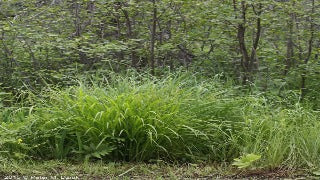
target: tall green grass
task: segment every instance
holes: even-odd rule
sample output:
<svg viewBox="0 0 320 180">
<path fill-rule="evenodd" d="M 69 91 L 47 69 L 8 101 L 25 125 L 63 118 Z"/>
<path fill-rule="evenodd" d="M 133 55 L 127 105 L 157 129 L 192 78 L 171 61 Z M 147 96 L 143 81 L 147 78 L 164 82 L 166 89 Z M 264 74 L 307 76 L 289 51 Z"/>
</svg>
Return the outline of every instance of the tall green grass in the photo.
<svg viewBox="0 0 320 180">
<path fill-rule="evenodd" d="M 225 85 L 217 79 L 200 80 L 190 75 L 171 75 L 165 78 L 149 78 L 145 76 L 111 76 L 105 79 L 103 83 L 84 83 L 65 89 L 51 89 L 42 94 L 29 94 L 29 103 L 33 106 L 7 116 L 8 111 L 3 111 L 1 117 L 10 117 L 10 120 L 1 120 L 0 156 L 10 156 L 15 158 L 88 160 L 101 159 L 108 161 L 147 161 L 162 160 L 172 162 L 192 162 L 196 161 L 232 162 L 234 158 L 251 153 L 261 155 L 261 159 L 256 165 L 263 167 L 277 167 L 281 166 L 300 167 L 319 167 L 320 149 L 319 113 L 302 107 L 298 104 L 284 107 L 260 95 L 244 95 L 236 88 L 229 85 Z"/>
</svg>

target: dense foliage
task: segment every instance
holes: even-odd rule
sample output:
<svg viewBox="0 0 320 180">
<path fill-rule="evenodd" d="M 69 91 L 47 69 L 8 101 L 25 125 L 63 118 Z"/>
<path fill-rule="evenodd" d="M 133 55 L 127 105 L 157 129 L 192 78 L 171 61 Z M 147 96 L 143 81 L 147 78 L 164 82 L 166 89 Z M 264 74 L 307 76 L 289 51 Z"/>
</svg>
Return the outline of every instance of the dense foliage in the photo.
<svg viewBox="0 0 320 180">
<path fill-rule="evenodd" d="M 319 113 L 320 49 L 320 1 L 308 0 L 162 0 L 0 0 L 0 105 L 0 158 L 37 160 L 62 159 L 87 161 L 99 159 L 107 161 L 153 161 L 162 160 L 170 162 L 232 162 L 237 158 L 234 164 L 240 167 L 246 167 L 256 163 L 261 167 L 319 167 L 320 149 Z"/>
<path fill-rule="evenodd" d="M 1 29 L 0 46 L 2 50 L 0 54 L 1 59 L 0 66 L 1 88 L 4 92 L 17 94 L 26 87 L 33 89 L 39 89 L 44 83 L 68 85 L 71 77 L 84 72 L 95 73 L 96 70 L 109 70 L 120 72 L 127 69 L 134 68 L 140 71 L 151 70 L 151 74 L 158 75 L 163 71 L 183 66 L 203 73 L 207 76 L 223 73 L 226 77 L 230 77 L 242 84 L 254 84 L 262 90 L 267 91 L 289 89 L 301 91 L 301 98 L 318 96 L 317 90 L 319 78 L 319 50 L 320 46 L 319 33 L 319 1 L 311 0 L 296 0 L 292 1 L 282 0 L 269 1 L 264 0 L 254 1 L 247 0 L 219 1 L 205 0 L 201 1 L 183 0 L 119 0 L 115 1 L 93 0 L 12 0 L 8 1 L 0 1 L 1 13 L 0 17 Z"/>
<path fill-rule="evenodd" d="M 1 112 L 4 122 L 1 126 L 1 137 L 7 137 L 0 140 L 1 156 L 14 158 L 87 160 L 102 159 L 108 161 L 155 161 L 159 159 L 168 161 L 181 162 L 207 161 L 222 162 L 229 162 L 243 154 L 255 153 L 262 156 L 259 166 L 266 167 L 290 166 L 295 167 L 319 167 L 320 150 L 319 113 L 296 104 L 290 107 L 284 106 L 285 102 L 277 102 L 259 95 L 245 95 L 235 88 L 224 85 L 216 78 L 209 81 L 200 81 L 196 78 L 189 75 L 179 76 L 169 76 L 163 79 L 151 79 L 138 75 L 127 77 L 113 76 L 106 82 L 99 85 L 95 84 L 91 85 L 83 84 L 69 88 L 63 91 L 52 89 L 41 94 L 29 94 L 31 107 L 25 107 L 13 111 Z M 292 99 L 298 98 L 299 94 L 295 94 Z"/>
</svg>

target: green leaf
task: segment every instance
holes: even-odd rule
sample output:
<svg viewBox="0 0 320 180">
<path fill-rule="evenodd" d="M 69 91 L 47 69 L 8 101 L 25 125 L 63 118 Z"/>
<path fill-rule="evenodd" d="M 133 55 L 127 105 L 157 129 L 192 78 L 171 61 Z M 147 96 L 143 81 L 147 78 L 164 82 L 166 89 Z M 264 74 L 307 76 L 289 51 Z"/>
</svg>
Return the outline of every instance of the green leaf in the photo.
<svg viewBox="0 0 320 180">
<path fill-rule="evenodd" d="M 261 158 L 261 155 L 252 154 L 249 154 L 242 156 L 239 158 L 234 159 L 234 163 L 231 165 L 237 166 L 239 169 L 246 168 L 252 165 L 253 163 Z"/>
<path fill-rule="evenodd" d="M 318 176 L 320 176 L 320 168 L 319 170 L 313 171 L 312 174 Z"/>
</svg>

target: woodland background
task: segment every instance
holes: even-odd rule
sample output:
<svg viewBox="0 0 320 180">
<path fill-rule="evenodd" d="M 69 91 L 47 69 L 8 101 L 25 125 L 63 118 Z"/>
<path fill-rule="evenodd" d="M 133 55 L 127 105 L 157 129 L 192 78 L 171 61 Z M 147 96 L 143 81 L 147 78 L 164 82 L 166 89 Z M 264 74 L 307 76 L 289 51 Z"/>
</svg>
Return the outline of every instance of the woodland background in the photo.
<svg viewBox="0 0 320 180">
<path fill-rule="evenodd" d="M 212 76 L 219 74 L 226 78 L 230 78 L 239 84 L 248 85 L 253 84 L 261 90 L 281 94 L 282 89 L 290 89 L 296 91 L 301 91 L 301 99 L 319 96 L 317 91 L 319 79 L 320 17 L 319 2 L 314 0 L 239 1 L 209 0 L 163 0 L 159 1 L 137 0 L 124 1 L 82 0 L 38 0 L 22 1 L 16 0 L 6 1 L 0 1 L 1 11 L 0 17 L 1 29 L 0 75 L 2 91 L 16 94 L 24 88 L 39 89 L 45 82 L 64 86 L 70 84 L 70 78 L 83 73 L 93 74 L 111 71 L 119 72 L 134 68 L 138 71 L 149 71 L 153 75 L 160 75 L 165 71 L 173 71 L 180 68 L 187 68 L 207 76 Z"/>
</svg>

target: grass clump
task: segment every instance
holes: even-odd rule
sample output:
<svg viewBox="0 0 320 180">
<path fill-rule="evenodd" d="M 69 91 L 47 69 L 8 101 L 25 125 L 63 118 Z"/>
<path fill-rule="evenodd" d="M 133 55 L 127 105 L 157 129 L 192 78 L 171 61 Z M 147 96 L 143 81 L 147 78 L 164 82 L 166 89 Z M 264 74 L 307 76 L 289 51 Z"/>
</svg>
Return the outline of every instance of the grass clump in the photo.
<svg viewBox="0 0 320 180">
<path fill-rule="evenodd" d="M 125 79 L 109 84 L 105 84 L 105 87 L 89 87 L 82 85 L 61 91 L 51 91 L 49 96 L 44 99 L 38 100 L 37 106 L 34 110 L 26 119 L 24 123 L 26 126 L 18 130 L 19 138 L 23 139 L 24 143 L 28 144 L 31 151 L 32 156 L 39 156 L 42 158 L 57 158 L 61 159 L 68 158 L 75 158 L 87 160 L 91 158 L 104 158 L 110 160 L 141 161 L 161 159 L 172 160 L 185 160 L 189 159 L 188 154 L 191 154 L 190 148 L 191 144 L 185 141 L 183 137 L 194 136 L 199 136 L 201 134 L 190 125 L 188 114 L 181 113 L 181 106 L 191 93 L 179 87 L 178 82 L 168 79 L 162 82 L 148 81 L 138 84 L 138 81 L 130 79 Z"/>
<path fill-rule="evenodd" d="M 118 75 L 101 84 L 82 84 L 61 90 L 51 90 L 41 95 L 29 95 L 33 99 L 32 108 L 25 108 L 22 114 L 17 113 L 13 115 L 10 121 L 2 122 L 0 129 L 5 129 L 0 133 L 4 138 L 0 142 L 2 156 L 13 156 L 17 158 L 86 160 L 100 159 L 108 161 L 155 161 L 162 160 L 172 162 L 197 162 L 202 161 L 227 162 L 232 163 L 236 158 L 243 157 L 249 154 L 254 154 L 260 157 L 254 165 L 258 167 L 277 167 L 281 166 L 296 167 L 308 167 L 315 168 L 319 167 L 320 150 L 319 113 L 305 108 L 298 104 L 290 108 L 280 105 L 261 95 L 244 95 L 235 88 L 228 87 L 215 79 L 208 81 L 200 81 L 192 76 L 172 76 L 162 79 L 152 79 L 141 76 L 123 78 Z"/>
</svg>

